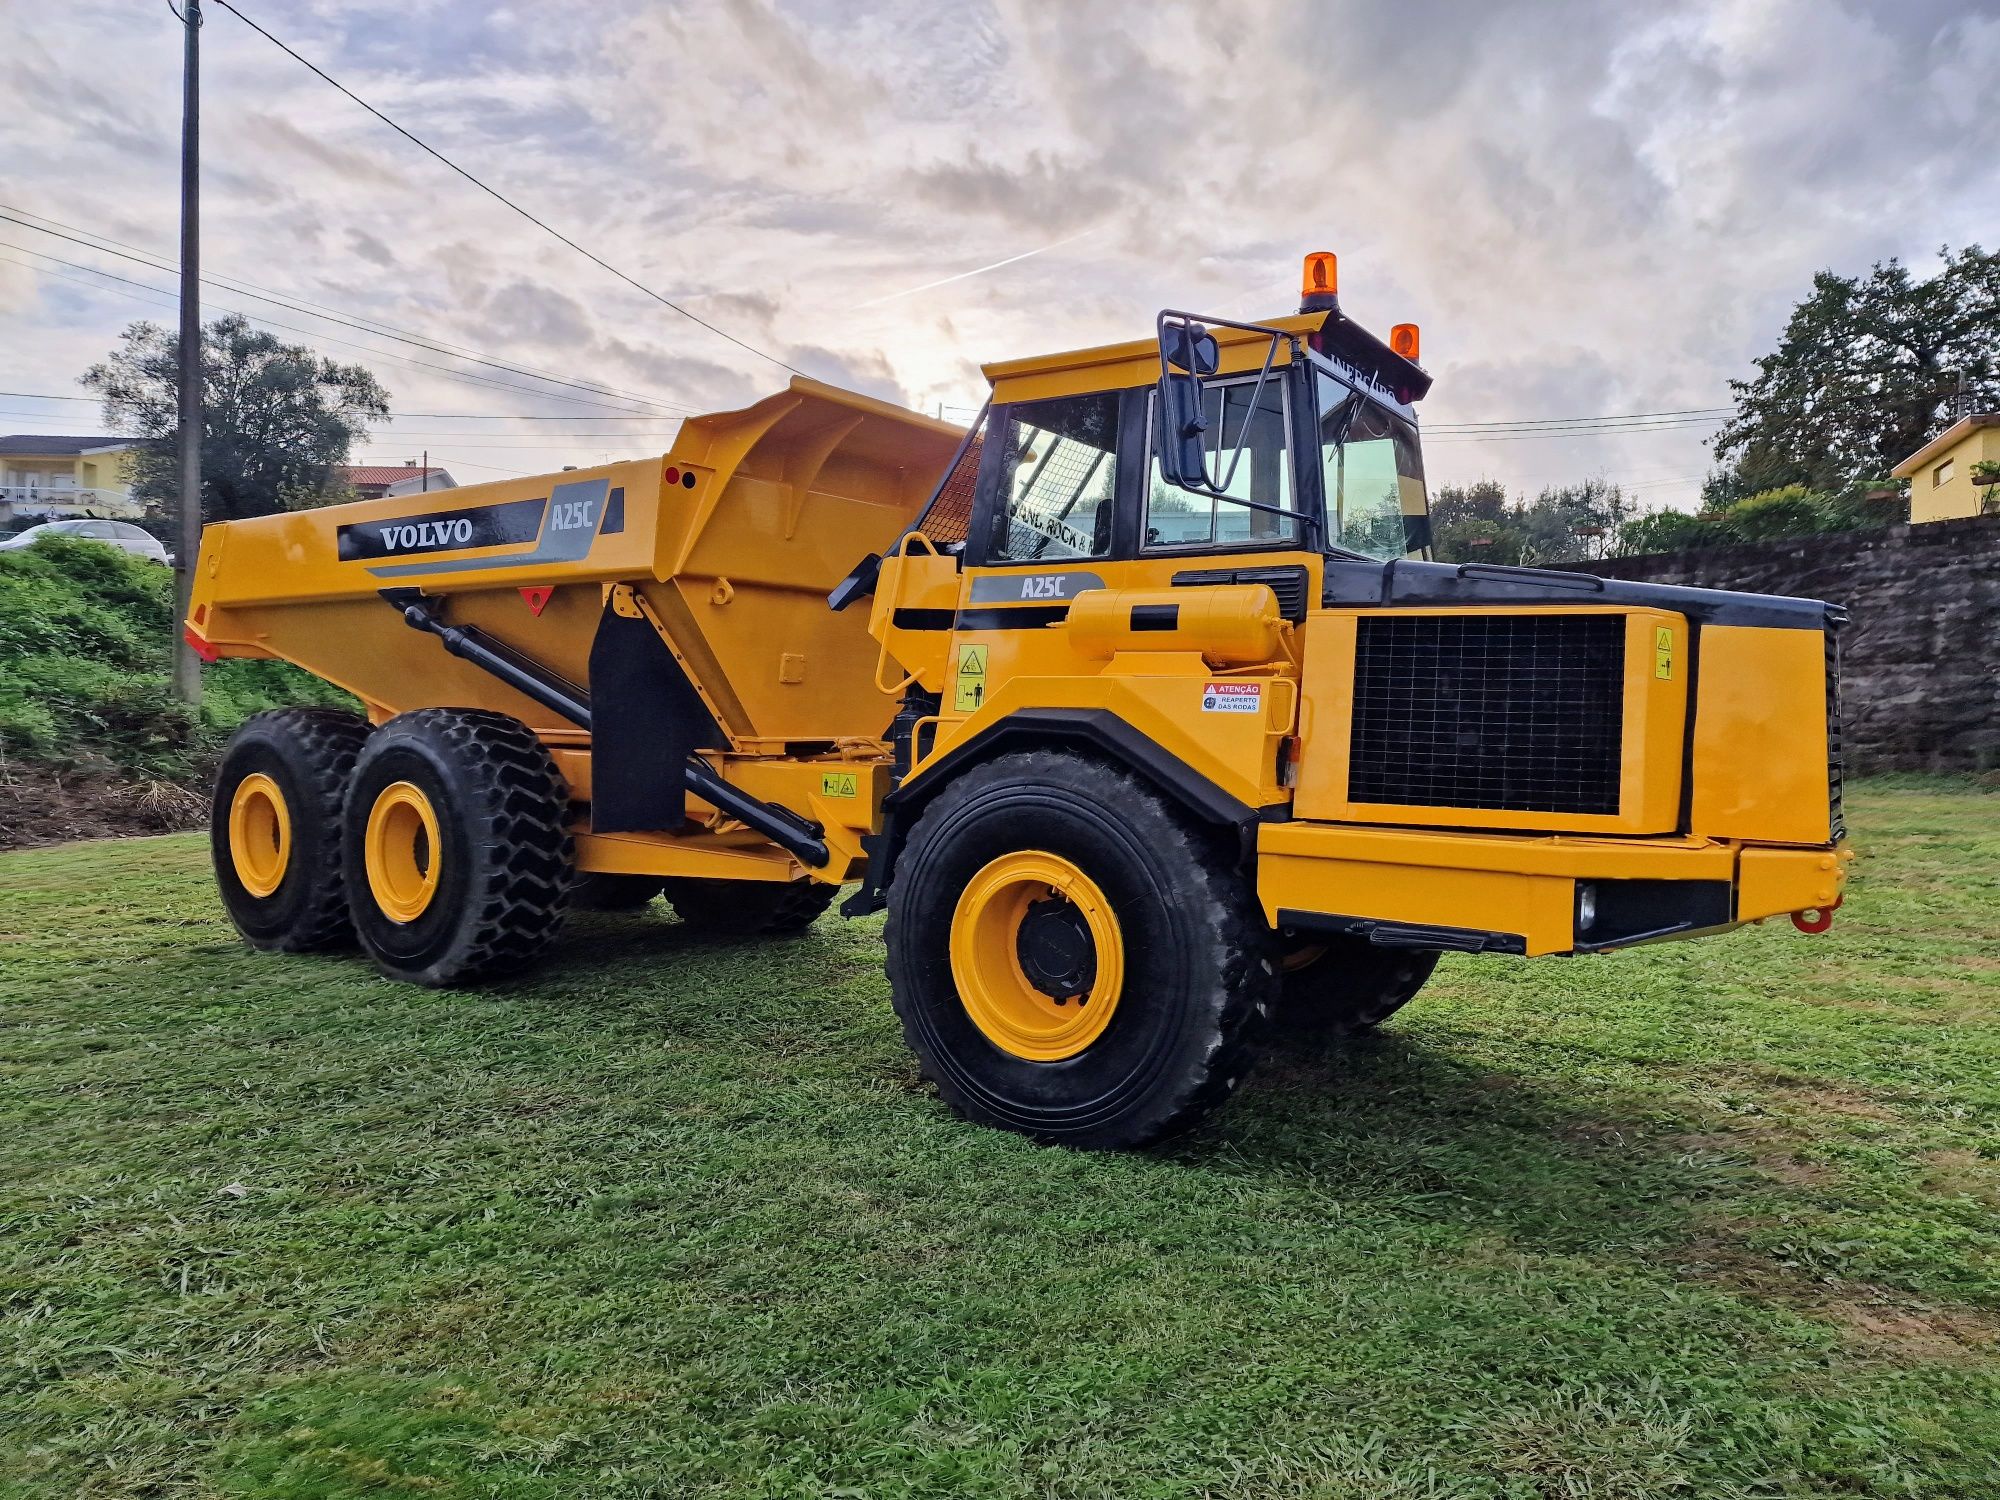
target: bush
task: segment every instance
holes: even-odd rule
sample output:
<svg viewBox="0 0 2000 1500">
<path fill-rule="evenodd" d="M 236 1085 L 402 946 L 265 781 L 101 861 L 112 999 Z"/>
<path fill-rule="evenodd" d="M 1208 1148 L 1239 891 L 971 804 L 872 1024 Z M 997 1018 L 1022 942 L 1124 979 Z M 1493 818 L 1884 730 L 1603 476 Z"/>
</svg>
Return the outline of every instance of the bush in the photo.
<svg viewBox="0 0 2000 1500">
<path fill-rule="evenodd" d="M 1737 499 L 1705 504 L 1699 512 L 1659 511 L 1625 523 L 1619 534 L 1619 554 L 1630 556 L 1673 552 L 1705 547 L 1878 528 L 1907 520 L 1907 498 L 1870 499 L 1893 487 L 1884 482 L 1860 482 L 1833 494 L 1795 485 L 1757 492 Z M 1703 491 L 1713 502 L 1723 491 L 1711 485 Z"/>
<path fill-rule="evenodd" d="M 346 695 L 295 667 L 271 661 L 228 661 L 204 669 L 204 700 L 199 715 L 174 699 L 169 692 L 172 591 L 170 571 L 98 543 L 57 536 L 0 557 L 0 752 L 61 769 L 97 768 L 184 782 L 202 776 L 222 741 L 245 717 L 265 709 L 295 703 L 352 704 Z"/>
<path fill-rule="evenodd" d="M 1754 494 L 1738 501 L 1722 512 L 1722 518 L 1734 541 L 1754 541 L 1815 534 L 1838 528 L 1825 496 L 1795 485 Z"/>
</svg>

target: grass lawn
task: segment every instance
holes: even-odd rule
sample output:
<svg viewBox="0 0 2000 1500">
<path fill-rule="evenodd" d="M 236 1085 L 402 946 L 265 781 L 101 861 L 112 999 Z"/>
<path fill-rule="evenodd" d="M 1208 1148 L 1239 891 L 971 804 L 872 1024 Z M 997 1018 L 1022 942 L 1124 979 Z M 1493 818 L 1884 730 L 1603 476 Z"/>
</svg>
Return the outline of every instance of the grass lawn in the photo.
<svg viewBox="0 0 2000 1500">
<path fill-rule="evenodd" d="M 919 1082 L 889 1014 L 876 924 L 825 919 L 805 938 L 758 947 L 693 942 L 667 915 L 579 918 L 544 971 L 487 991 L 436 994 L 379 981 L 357 957 L 267 958 L 238 945 L 210 889 L 203 839 L 180 836 L 0 855 L 0 1496 L 1104 1496 L 1537 1497 L 2000 1496 L 2000 798 L 1938 784 L 1866 789 L 1852 798 L 1860 877 L 1830 935 L 1806 938 L 1783 923 L 1590 961 L 1447 958 L 1431 988 L 1378 1038 L 1336 1052 L 1280 1051 L 1210 1129 L 1163 1155 L 1074 1155 L 954 1122 Z"/>
</svg>

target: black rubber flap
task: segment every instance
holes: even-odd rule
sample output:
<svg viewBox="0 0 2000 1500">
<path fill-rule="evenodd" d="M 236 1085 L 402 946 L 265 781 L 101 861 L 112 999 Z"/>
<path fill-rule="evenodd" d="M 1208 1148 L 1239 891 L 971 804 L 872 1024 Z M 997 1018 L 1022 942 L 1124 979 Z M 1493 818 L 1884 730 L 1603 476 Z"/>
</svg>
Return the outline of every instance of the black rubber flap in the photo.
<svg viewBox="0 0 2000 1500">
<path fill-rule="evenodd" d="M 592 744 L 592 831 L 601 833 L 676 830 L 685 822 L 686 793 L 682 770 L 689 755 L 699 748 L 726 748 L 727 741 L 677 661 L 647 619 L 619 615 L 607 601 L 593 643 L 589 665 Z"/>
</svg>

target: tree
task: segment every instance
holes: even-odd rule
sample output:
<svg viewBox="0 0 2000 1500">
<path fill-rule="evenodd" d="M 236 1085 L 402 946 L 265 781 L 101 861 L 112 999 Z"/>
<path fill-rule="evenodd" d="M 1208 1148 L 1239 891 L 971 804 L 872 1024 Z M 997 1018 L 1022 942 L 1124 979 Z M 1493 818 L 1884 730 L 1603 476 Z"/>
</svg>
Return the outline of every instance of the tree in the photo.
<svg viewBox="0 0 2000 1500">
<path fill-rule="evenodd" d="M 203 332 L 203 520 L 228 520 L 323 504 L 340 497 L 336 472 L 373 421 L 386 418 L 389 396 L 364 366 L 339 364 L 253 328 L 238 314 L 208 323 Z M 134 458 L 133 493 L 152 515 L 170 512 L 178 497 L 178 335 L 148 321 L 128 326 L 111 358 L 90 368 L 82 382 L 103 397 L 105 418 L 115 431 L 146 440 Z"/>
<path fill-rule="evenodd" d="M 1712 445 L 1731 470 L 1703 487 L 1705 502 L 1725 503 L 1793 484 L 1831 493 L 1865 476 L 1885 474 L 1944 426 L 1949 403 L 1962 385 L 1974 392 L 2000 378 L 2000 253 L 1988 254 L 1975 245 L 1958 252 L 1942 249 L 1943 269 L 1921 282 L 1896 260 L 1876 264 L 1866 277 L 1851 278 L 1824 271 L 1815 276 L 1811 295 L 1795 307 L 1775 351 L 1759 360 L 1755 380 L 1732 382 L 1738 411 Z"/>
<path fill-rule="evenodd" d="M 1617 485 L 1603 479 L 1592 478 L 1570 485 L 1543 489 L 1533 502 L 1519 509 L 1522 533 L 1521 562 L 1534 566 L 1552 566 L 1610 556 L 1621 526 L 1636 509 Z"/>
<path fill-rule="evenodd" d="M 1521 533 L 1509 506 L 1506 488 L 1497 481 L 1481 480 L 1469 486 L 1442 485 L 1430 501 L 1433 553 L 1440 561 L 1515 564 L 1520 563 Z"/>
<path fill-rule="evenodd" d="M 1503 485 L 1486 479 L 1468 487 L 1441 486 L 1431 504 L 1433 553 L 1441 561 L 1555 566 L 1610 556 L 1624 522 L 1634 513 L 1634 507 L 1618 486 L 1603 479 L 1589 479 L 1572 485 L 1545 489 L 1531 502 L 1511 502 Z"/>
</svg>

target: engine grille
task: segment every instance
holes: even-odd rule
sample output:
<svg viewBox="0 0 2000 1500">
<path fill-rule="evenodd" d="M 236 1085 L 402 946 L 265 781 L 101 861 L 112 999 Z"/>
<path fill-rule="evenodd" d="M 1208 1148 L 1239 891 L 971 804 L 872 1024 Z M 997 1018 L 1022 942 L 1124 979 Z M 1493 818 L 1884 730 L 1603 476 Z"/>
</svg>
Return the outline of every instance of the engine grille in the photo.
<svg viewBox="0 0 2000 1500">
<path fill-rule="evenodd" d="M 1842 731 L 1841 720 L 1839 646 L 1836 623 L 1830 619 L 1825 626 L 1826 698 L 1830 840 L 1836 843 L 1847 836 L 1844 820 Z"/>
<path fill-rule="evenodd" d="M 1172 586 L 1196 586 L 1263 583 L 1273 588 L 1282 618 L 1297 624 L 1305 621 L 1308 573 L 1304 565 L 1195 570 L 1173 574 Z"/>
<path fill-rule="evenodd" d="M 1615 815 L 1619 811 L 1626 618 L 1618 615 L 1465 615 L 1363 617 L 1358 623 L 1349 781 L 1350 801 L 1550 813 Z"/>
</svg>

